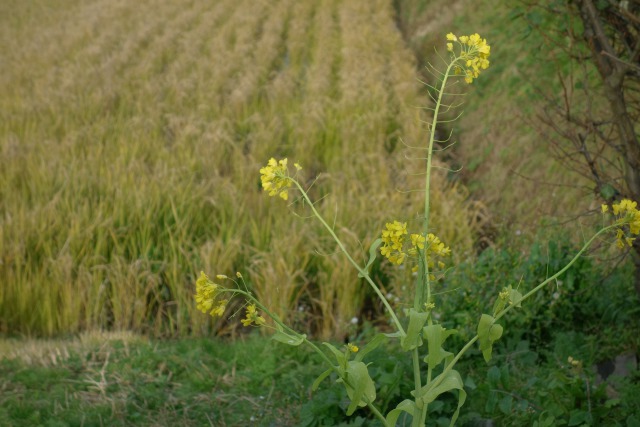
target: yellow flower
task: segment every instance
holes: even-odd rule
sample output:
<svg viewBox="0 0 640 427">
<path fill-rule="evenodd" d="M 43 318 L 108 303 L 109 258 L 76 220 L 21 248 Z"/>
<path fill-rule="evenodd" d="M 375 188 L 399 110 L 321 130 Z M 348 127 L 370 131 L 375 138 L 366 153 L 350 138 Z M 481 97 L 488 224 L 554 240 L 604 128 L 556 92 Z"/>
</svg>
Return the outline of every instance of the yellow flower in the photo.
<svg viewBox="0 0 640 427">
<path fill-rule="evenodd" d="M 628 232 L 632 235 L 640 235 L 640 210 L 637 209 L 637 202 L 628 199 L 624 199 L 617 203 L 613 204 L 612 208 L 614 215 L 618 216 L 616 223 L 616 244 L 620 249 L 624 249 L 627 246 L 632 246 L 635 238 L 628 236 L 623 228 L 627 223 L 629 227 Z"/>
<path fill-rule="evenodd" d="M 435 308 L 435 304 L 433 302 L 429 302 L 424 304 L 425 308 L 426 311 L 430 311 L 434 309 Z"/>
<path fill-rule="evenodd" d="M 616 244 L 620 249 L 624 249 L 625 245 L 623 240 L 625 236 L 623 230 L 618 228 L 616 234 Z"/>
<path fill-rule="evenodd" d="M 615 215 L 624 215 L 628 213 L 633 213 L 637 211 L 636 206 L 637 206 L 637 202 L 628 199 L 624 199 L 617 204 L 613 204 L 613 211 Z"/>
<path fill-rule="evenodd" d="M 574 357 L 569 356 L 567 360 L 569 364 L 570 364 L 575 367 L 577 367 L 583 363 L 579 360 L 572 358 Z"/>
<path fill-rule="evenodd" d="M 221 317 L 224 313 L 228 300 L 221 300 L 216 307 L 212 309 L 211 314 L 212 316 L 216 315 Z"/>
<path fill-rule="evenodd" d="M 382 231 L 382 241 L 383 245 L 380 249 L 381 254 L 389 259 L 393 263 L 400 265 L 405 260 L 405 255 L 403 248 L 405 237 L 408 234 L 406 229 L 407 223 L 401 223 L 397 220 L 392 223 L 387 223 L 385 226 L 386 229 Z"/>
<path fill-rule="evenodd" d="M 215 316 L 220 310 L 220 305 L 217 306 L 212 310 L 215 300 L 219 293 L 218 288 L 220 286 L 212 282 L 203 271 L 196 282 L 196 293 L 195 297 L 197 309 L 205 313 L 211 310 L 210 315 Z M 221 316 L 224 311 L 224 307 L 219 315 Z M 223 304 L 223 306 L 227 303 Z"/>
<path fill-rule="evenodd" d="M 429 233 L 426 238 L 419 234 L 411 234 L 411 242 L 413 247 L 408 250 L 408 254 L 413 256 L 417 255 L 419 250 L 421 250 L 425 258 L 426 264 L 429 271 L 429 280 L 436 280 L 436 276 L 430 273 L 436 271 L 436 265 L 438 269 L 442 271 L 445 267 L 445 263 L 438 258 L 446 257 L 451 255 L 451 250 L 436 236 L 432 233 Z M 416 273 L 419 269 L 417 265 L 412 268 L 412 272 Z"/>
<path fill-rule="evenodd" d="M 452 41 L 457 41 L 460 48 L 460 52 L 459 56 L 451 55 L 455 62 L 460 61 L 464 64 L 464 71 L 459 64 L 454 64 L 453 69 L 455 75 L 464 75 L 464 80 L 468 83 L 472 83 L 474 79 L 478 77 L 481 70 L 487 69 L 490 65 L 488 58 L 491 50 L 485 39 L 483 39 L 476 33 L 469 36 L 461 36 L 458 38 L 450 32 L 447 36 L 447 40 Z M 453 43 L 447 43 L 447 51 L 454 52 Z"/>
<path fill-rule="evenodd" d="M 287 158 L 277 161 L 273 158 L 271 158 L 266 166 L 260 169 L 262 186 L 264 190 L 268 192 L 270 196 L 279 195 L 282 199 L 287 200 L 288 198 L 288 188 L 292 187 L 293 181 L 288 175 Z M 300 166 L 296 164 L 296 169 Z"/>
<path fill-rule="evenodd" d="M 227 276 L 222 274 L 218 274 L 217 276 L 216 274 L 216 278 L 220 280 L 223 280 L 228 278 Z"/>
<path fill-rule="evenodd" d="M 630 222 L 629 224 L 630 230 L 631 233 L 636 235 L 640 234 L 640 211 L 636 211 L 634 214 L 633 218 Z"/>
<path fill-rule="evenodd" d="M 246 315 L 245 319 L 240 320 L 244 326 L 249 326 L 254 323 L 256 326 L 260 326 L 266 323 L 265 319 L 257 312 L 255 304 L 250 304 L 246 309 Z"/>
<path fill-rule="evenodd" d="M 348 351 L 352 352 L 353 353 L 357 353 L 359 351 L 359 347 L 351 343 L 348 343 L 347 346 Z"/>
<path fill-rule="evenodd" d="M 405 253 L 400 252 L 398 253 L 397 253 L 388 257 L 389 261 L 395 264 L 400 265 L 403 263 L 406 255 Z"/>
<path fill-rule="evenodd" d="M 602 213 L 604 213 L 608 212 L 608 207 L 609 209 L 608 205 L 604 204 L 603 205 L 602 203 L 601 208 Z"/>
<path fill-rule="evenodd" d="M 424 249 L 424 247 L 425 237 L 419 234 L 411 234 L 411 241 L 413 246 L 420 249 Z"/>
</svg>

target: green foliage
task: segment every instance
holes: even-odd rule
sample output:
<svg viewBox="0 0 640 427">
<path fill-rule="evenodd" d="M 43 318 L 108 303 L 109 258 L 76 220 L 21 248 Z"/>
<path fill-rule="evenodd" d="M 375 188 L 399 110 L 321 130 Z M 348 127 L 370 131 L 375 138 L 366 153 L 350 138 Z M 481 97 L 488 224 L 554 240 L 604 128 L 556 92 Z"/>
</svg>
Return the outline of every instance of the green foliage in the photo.
<svg viewBox="0 0 640 427">
<path fill-rule="evenodd" d="M 484 314 L 482 314 L 477 328 L 478 342 L 484 358 L 488 362 L 491 358 L 493 343 L 501 337 L 503 332 L 503 327 L 495 322 L 495 319 L 491 316 Z"/>
<path fill-rule="evenodd" d="M 494 351 L 489 370 L 469 360 L 459 369 L 471 373 L 465 380 L 469 394 L 468 405 L 461 416 L 462 423 L 489 418 L 501 425 L 527 426 L 532 425 L 581 425 L 584 421 L 589 425 L 625 425 L 626 419 L 633 416 L 636 400 L 632 393 L 638 382 L 631 376 L 620 389 L 620 401 L 607 397 L 605 384 L 597 385 L 592 367 L 603 359 L 638 348 L 638 339 L 634 331 L 640 330 L 637 295 L 634 291 L 632 266 L 626 263 L 613 269 L 596 258 L 584 257 L 579 260 L 557 281 L 503 318 L 505 329 L 503 338 L 492 346 Z M 511 248 L 487 249 L 471 262 L 460 264 L 455 272 L 447 276 L 446 287 L 453 290 L 442 309 L 442 318 L 454 317 L 463 337 L 473 335 L 473 318 L 468 314 L 496 303 L 500 289 L 510 286 L 524 293 L 565 264 L 576 250 L 571 244 L 560 238 L 558 243 L 545 244 L 534 243 L 527 253 Z M 580 360 L 584 369 L 579 373 L 567 361 L 568 356 Z"/>
<path fill-rule="evenodd" d="M 319 359 L 307 351 L 286 351 L 287 347 L 256 337 L 246 341 L 189 340 L 154 342 L 106 342 L 80 346 L 69 344 L 68 356 L 52 363 L 54 352 L 36 358 L 34 353 L 22 352 L 14 359 L 0 359 L 0 382 L 3 392 L 0 396 L 0 424 L 18 427 L 40 425 L 52 426 L 99 425 L 127 426 L 136 425 L 235 426 L 243 424 L 299 426 L 298 409 L 307 396 L 308 384 L 318 372 Z M 272 349 L 276 345 L 280 348 L 277 357 Z"/>
<path fill-rule="evenodd" d="M 510 335 L 539 344 L 552 337 L 554 330 L 574 330 L 597 335 L 602 340 L 601 345 L 609 351 L 611 345 L 620 347 L 621 337 L 630 338 L 629 331 L 638 325 L 637 312 L 637 299 L 633 290 L 632 265 L 626 262 L 614 269 L 594 258 L 583 257 L 578 260 L 565 274 L 547 288 L 532 297 L 531 301 L 512 311 L 504 318 Z M 566 264 L 577 250 L 573 245 L 561 238 L 557 241 L 546 244 L 534 243 L 526 253 L 513 248 L 487 249 L 471 262 L 459 264 L 454 274 L 449 275 L 446 280 L 446 290 L 456 290 L 448 294 L 443 311 L 455 317 L 458 325 L 473 325 L 473 313 L 495 304 L 502 289 L 510 286 L 520 293 L 524 293 Z M 468 327 L 461 333 L 468 337 L 472 332 Z"/>
<path fill-rule="evenodd" d="M 376 385 L 381 411 L 387 412 L 398 404 L 404 396 L 408 395 L 410 391 L 409 383 L 412 367 L 396 345 L 387 344 L 368 352 L 367 360 L 369 373 L 372 380 Z M 379 425 L 366 410 L 355 410 L 356 417 L 349 417 L 344 413 L 347 411 L 350 399 L 344 387 L 335 387 L 325 381 L 318 391 L 314 393 L 312 399 L 301 407 L 301 419 L 305 426 L 351 425 L 350 422 L 359 422 L 358 419 L 363 417 L 367 419 L 366 426 L 372 426 Z M 333 383 L 339 378 L 334 374 L 330 374 L 329 378 Z M 379 339 L 380 335 L 374 335 L 372 343 Z M 361 357 L 359 351 L 355 358 Z"/>
</svg>

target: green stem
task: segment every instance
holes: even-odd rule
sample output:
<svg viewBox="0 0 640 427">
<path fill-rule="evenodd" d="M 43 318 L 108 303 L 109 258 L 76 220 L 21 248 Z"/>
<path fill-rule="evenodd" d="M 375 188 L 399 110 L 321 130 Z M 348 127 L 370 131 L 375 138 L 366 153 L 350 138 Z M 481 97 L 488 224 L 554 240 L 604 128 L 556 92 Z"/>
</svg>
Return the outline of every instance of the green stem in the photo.
<svg viewBox="0 0 640 427">
<path fill-rule="evenodd" d="M 432 165 L 433 147 L 438 120 L 439 113 L 447 81 L 452 67 L 457 61 L 457 57 L 448 66 L 445 72 L 438 94 L 438 98 L 435 107 L 432 121 L 430 129 L 429 143 L 427 152 L 425 186 L 425 196 L 424 215 L 423 232 L 426 239 L 428 237 L 430 216 L 430 185 Z M 422 274 L 417 280 L 417 287 L 414 302 L 414 308 L 419 311 L 425 303 L 425 292 L 426 294 L 426 302 L 431 302 L 431 282 L 429 276 L 429 269 L 426 254 L 429 248 L 425 245 L 424 263 L 422 260 L 423 255 L 420 253 L 421 261 L 421 266 L 420 271 Z M 424 426 L 428 409 L 428 404 L 422 406 L 420 418 L 419 419 L 419 426 Z M 427 385 L 432 381 L 432 370 L 429 365 L 427 376 Z M 429 318 L 429 325 L 433 324 L 430 316 Z M 416 368 L 414 362 L 414 370 Z"/>
<path fill-rule="evenodd" d="M 416 391 L 420 390 L 422 386 L 421 383 L 421 372 L 419 364 L 419 353 L 417 348 L 415 348 L 412 352 L 412 356 L 414 375 L 414 381 L 415 389 Z"/>
<path fill-rule="evenodd" d="M 555 274 L 544 281 L 523 296 L 519 302 L 520 303 L 524 301 L 536 293 L 550 282 L 553 281 L 566 272 L 582 255 L 595 240 L 598 236 L 611 229 L 620 226 L 617 224 L 613 224 L 602 229 L 595 234 L 582 248 L 567 265 L 560 270 Z M 517 305 L 516 304 L 511 304 L 495 317 L 497 321 Z"/>
<path fill-rule="evenodd" d="M 316 210 L 314 205 L 309 198 L 306 192 L 296 180 L 292 179 L 292 181 L 300 191 L 303 197 L 311 208 L 313 213 L 323 225 L 336 242 L 351 264 L 355 267 L 358 272 L 369 284 L 374 290 L 384 305 L 391 316 L 398 330 L 403 335 L 407 335 L 403 328 L 393 309 L 391 307 L 388 301 L 377 286 L 370 277 L 367 271 L 358 265 L 348 252 L 341 241 L 330 226 L 326 222 L 317 210 Z"/>
<path fill-rule="evenodd" d="M 430 129 L 430 134 L 427 155 L 427 161 L 425 183 L 425 200 L 424 211 L 425 213 L 423 230 L 426 236 L 429 231 L 430 207 L 430 183 L 432 164 L 433 145 L 435 140 L 435 132 L 437 127 L 439 112 L 446 85 L 449 75 L 451 69 L 458 59 L 456 57 L 448 66 L 445 72 L 439 92 Z"/>
</svg>

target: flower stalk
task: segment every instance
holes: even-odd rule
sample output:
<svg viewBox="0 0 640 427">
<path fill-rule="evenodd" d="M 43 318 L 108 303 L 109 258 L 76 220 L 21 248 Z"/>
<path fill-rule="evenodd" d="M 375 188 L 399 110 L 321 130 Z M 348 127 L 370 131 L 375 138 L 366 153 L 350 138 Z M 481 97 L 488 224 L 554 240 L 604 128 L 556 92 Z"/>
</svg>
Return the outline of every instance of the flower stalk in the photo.
<svg viewBox="0 0 640 427">
<path fill-rule="evenodd" d="M 612 225 L 604 226 L 589 239 L 567 265 L 523 295 L 510 286 L 499 293 L 491 315 L 482 314 L 475 335 L 454 355 L 444 350 L 445 340 L 456 330 L 448 330 L 432 315 L 436 305 L 432 289 L 445 274 L 445 262 L 451 254 L 451 249 L 432 232 L 430 220 L 431 211 L 430 200 L 434 145 L 442 107 L 450 110 L 454 106 L 445 104 L 446 90 L 451 81 L 459 77 L 470 85 L 489 64 L 490 45 L 477 34 L 459 37 L 451 33 L 446 35 L 449 58 L 444 73 L 436 72 L 439 77 L 439 88 L 429 86 L 437 93 L 427 144 L 424 209 L 421 230 L 417 233 L 410 233 L 405 222 L 396 220 L 386 223 L 379 239 L 371 245 L 369 262 L 363 267 L 355 261 L 335 231 L 322 216 L 296 177 L 302 166 L 295 164 L 296 173 L 290 176 L 287 158 L 277 160 L 272 157 L 260 171 L 262 187 L 269 195 L 289 201 L 289 191 L 300 192 L 300 200 L 306 205 L 336 243 L 343 254 L 358 273 L 373 290 L 389 314 L 395 333 L 378 335 L 362 347 L 350 342 L 341 351 L 329 343 L 323 343 L 324 349 L 287 325 L 259 301 L 248 289 L 241 274 L 235 273 L 245 288 L 240 288 L 239 283 L 225 275 L 215 276 L 219 280 L 232 280 L 237 287 L 230 289 L 214 283 L 203 272 L 197 281 L 195 300 L 198 309 L 213 316 L 223 316 L 230 299 L 238 294 L 245 299 L 246 316 L 241 321 L 243 325 L 270 329 L 274 331 L 273 339 L 288 345 L 296 346 L 303 343 L 311 347 L 330 368 L 314 382 L 314 388 L 333 372 L 346 389 L 350 400 L 346 415 L 351 415 L 359 407 L 367 407 L 385 427 L 393 427 L 401 414 L 408 413 L 412 418 L 412 427 L 424 427 L 427 418 L 429 405 L 443 393 L 453 391 L 458 394 L 458 406 L 451 419 L 451 425 L 455 424 L 461 407 L 465 402 L 466 394 L 460 374 L 454 369 L 461 358 L 473 345 L 478 344 L 486 361 L 490 361 L 493 343 L 501 337 L 504 328 L 496 322 L 566 272 L 597 239 L 610 232 L 615 233 L 616 245 L 621 248 L 631 246 L 640 232 L 640 212 L 635 201 L 625 200 L 610 206 L 615 217 Z M 411 399 L 406 399 L 385 416 L 375 404 L 376 387 L 362 358 L 389 338 L 397 338 L 402 350 L 411 355 L 414 387 Z M 401 321 L 386 297 L 367 272 L 378 251 L 393 266 L 410 265 L 412 272 L 417 273 L 412 307 L 403 311 L 407 317 Z M 609 206 L 602 205 L 603 216 L 609 215 Z M 421 348 L 427 344 L 426 356 L 421 360 Z M 426 379 L 424 384 L 422 362 L 426 363 Z M 263 318 L 262 313 L 272 320 L 273 325 Z M 230 294 L 230 298 L 222 299 L 223 294 Z M 440 372 L 434 379 L 434 372 Z"/>
</svg>

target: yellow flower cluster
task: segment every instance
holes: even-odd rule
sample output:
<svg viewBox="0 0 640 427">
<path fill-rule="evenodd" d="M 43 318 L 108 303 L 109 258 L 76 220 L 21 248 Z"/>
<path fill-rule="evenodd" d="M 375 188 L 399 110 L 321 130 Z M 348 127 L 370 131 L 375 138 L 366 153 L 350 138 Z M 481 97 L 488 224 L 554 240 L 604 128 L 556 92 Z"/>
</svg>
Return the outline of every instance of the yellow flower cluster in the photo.
<svg viewBox="0 0 640 427">
<path fill-rule="evenodd" d="M 203 271 L 196 282 L 196 293 L 195 298 L 197 305 L 197 309 L 205 313 L 209 312 L 210 316 L 223 316 L 228 300 L 222 300 L 216 301 L 216 299 L 220 293 L 220 286 L 212 282 Z"/>
<path fill-rule="evenodd" d="M 487 44 L 486 39 L 482 39 L 478 33 L 468 36 L 462 36 L 458 37 L 452 33 L 448 33 L 446 37 L 449 42 L 447 45 L 447 50 L 454 53 L 454 46 L 452 42 L 456 42 L 460 48 L 460 52 L 459 56 L 455 57 L 456 61 L 460 60 L 465 65 L 454 65 L 454 72 L 457 74 L 464 74 L 465 81 L 470 84 L 473 80 L 479 76 L 481 70 L 487 69 L 490 65 L 488 58 L 490 54 L 490 46 Z"/>
<path fill-rule="evenodd" d="M 380 249 L 382 255 L 388 258 L 390 262 L 399 265 L 403 263 L 406 255 L 403 251 L 403 248 L 405 237 L 408 234 L 406 229 L 407 223 L 401 223 L 397 220 L 392 223 L 386 223 L 386 230 L 382 230 L 382 241 L 383 245 Z"/>
<path fill-rule="evenodd" d="M 445 257 L 451 254 L 450 248 L 445 245 L 438 237 L 431 233 L 426 236 L 415 234 L 410 234 L 410 248 L 405 251 L 404 246 L 407 234 L 407 224 L 395 221 L 392 223 L 387 223 L 382 233 L 382 245 L 380 249 L 381 254 L 389 259 L 390 262 L 399 265 L 403 263 L 407 255 L 414 256 L 418 256 L 419 251 L 424 253 L 429 271 L 434 271 L 436 267 L 443 269 L 445 265 L 442 261 L 438 261 L 436 266 L 436 259 Z M 414 267 L 413 271 L 417 271 L 417 267 Z M 436 277 L 430 275 L 431 280 Z"/>
<path fill-rule="evenodd" d="M 260 169 L 262 186 L 263 186 L 264 191 L 268 191 L 270 196 L 279 195 L 282 199 L 287 200 L 288 198 L 288 189 L 292 186 L 293 182 L 288 173 L 287 158 L 278 161 L 274 158 L 271 158 L 266 166 Z M 302 169 L 300 165 L 296 163 L 294 166 L 298 171 Z"/>
<path fill-rule="evenodd" d="M 359 347 L 351 343 L 348 343 L 347 345 L 347 349 L 349 352 L 356 353 L 359 351 Z"/>
<path fill-rule="evenodd" d="M 637 209 L 637 202 L 626 199 L 612 205 L 613 214 L 619 217 L 616 222 L 619 226 L 616 231 L 616 243 L 619 248 L 622 249 L 626 246 L 631 246 L 636 238 L 628 235 L 623 228 L 624 224 L 629 224 L 629 234 L 637 236 L 640 232 L 640 210 Z M 608 211 L 608 205 L 602 205 L 602 211 L 603 213 Z"/>
<path fill-rule="evenodd" d="M 249 326 L 254 323 L 256 326 L 260 326 L 266 323 L 265 319 L 260 315 L 256 308 L 255 304 L 249 304 L 246 309 L 246 315 L 245 319 L 240 320 L 244 326 Z"/>
<path fill-rule="evenodd" d="M 408 252 L 412 255 L 417 255 L 418 249 L 422 250 L 426 249 L 424 252 L 426 259 L 428 270 L 431 272 L 436 270 L 436 258 L 443 258 L 451 255 L 450 248 L 445 245 L 439 238 L 432 233 L 429 233 L 426 238 L 424 236 L 417 234 L 412 234 L 411 238 L 413 246 Z M 437 268 L 440 270 L 444 269 L 445 265 L 443 261 L 437 260 Z M 435 276 L 431 273 L 428 277 L 432 280 L 435 280 Z M 413 269 L 414 272 L 418 270 L 417 265 Z"/>
</svg>

